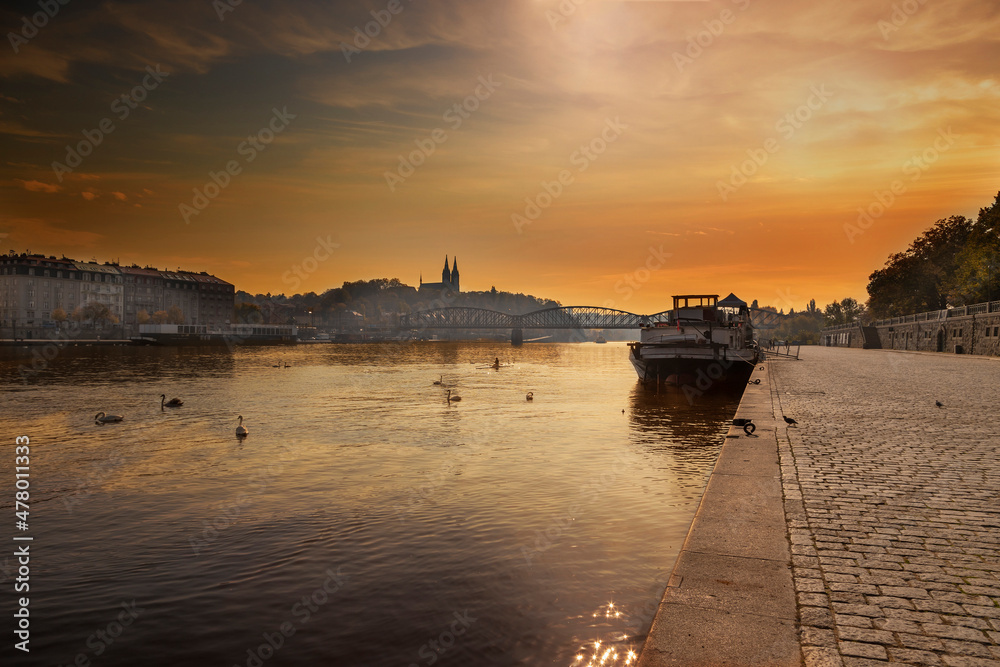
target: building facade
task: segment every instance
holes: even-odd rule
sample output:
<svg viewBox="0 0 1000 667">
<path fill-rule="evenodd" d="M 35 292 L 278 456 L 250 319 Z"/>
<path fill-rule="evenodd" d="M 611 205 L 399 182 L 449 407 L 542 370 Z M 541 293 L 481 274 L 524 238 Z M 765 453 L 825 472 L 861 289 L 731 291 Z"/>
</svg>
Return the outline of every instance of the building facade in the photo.
<svg viewBox="0 0 1000 667">
<path fill-rule="evenodd" d="M 179 309 L 184 324 L 228 325 L 232 317 L 235 291 L 232 284 L 203 272 L 163 271 L 151 267 L 121 266 L 112 263 L 82 262 L 63 257 L 12 253 L 0 256 L 0 337 L 23 338 L 39 338 L 65 325 L 60 310 L 69 318 L 96 329 L 110 329 L 112 333 L 126 337 L 137 334 L 139 324 L 159 311 L 170 312 L 172 307 Z M 95 321 L 87 315 L 102 313 L 102 321 Z"/>
</svg>

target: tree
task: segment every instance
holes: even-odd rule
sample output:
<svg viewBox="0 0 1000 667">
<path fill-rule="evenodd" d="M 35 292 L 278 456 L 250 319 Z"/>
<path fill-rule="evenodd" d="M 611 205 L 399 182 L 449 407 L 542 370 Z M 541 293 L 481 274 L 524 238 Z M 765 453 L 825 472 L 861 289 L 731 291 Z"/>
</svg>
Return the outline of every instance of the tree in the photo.
<svg viewBox="0 0 1000 667">
<path fill-rule="evenodd" d="M 94 326 L 102 325 L 110 321 L 112 315 L 109 307 L 105 304 L 91 301 L 83 307 L 83 314 L 85 319 L 90 320 Z"/>
<path fill-rule="evenodd" d="M 61 308 L 57 308 L 51 311 L 51 319 L 57 322 L 57 326 L 61 328 L 63 323 L 68 319 L 67 313 Z"/>
<path fill-rule="evenodd" d="M 953 304 L 966 304 L 994 300 L 1000 297 L 1000 280 L 997 275 L 1000 265 L 1000 192 L 990 207 L 981 209 L 967 244 L 956 259 L 957 266 L 951 288 Z"/>
<path fill-rule="evenodd" d="M 167 313 L 167 317 L 168 323 L 177 324 L 184 324 L 185 322 L 184 316 L 181 310 L 178 306 L 174 305 L 170 307 Z"/>
<path fill-rule="evenodd" d="M 892 317 L 905 314 L 945 308 L 951 300 L 962 300 L 962 291 L 955 283 L 960 254 L 966 248 L 975 228 L 973 222 L 962 216 L 954 216 L 939 221 L 915 240 L 905 252 L 892 254 L 884 267 L 870 274 L 868 310 L 876 317 Z"/>
<path fill-rule="evenodd" d="M 154 312 L 151 318 L 154 324 L 165 324 L 168 322 L 169 318 L 168 312 L 163 310 L 159 310 Z"/>
<path fill-rule="evenodd" d="M 148 312 L 144 309 L 137 312 L 137 323 L 141 325 L 142 324 L 148 324 L 151 318 Z"/>
<path fill-rule="evenodd" d="M 838 302 L 834 302 L 826 306 L 824 310 L 824 326 L 834 326 L 844 324 L 848 324 L 859 320 L 865 314 L 865 310 L 854 298 L 848 297 Z"/>
</svg>

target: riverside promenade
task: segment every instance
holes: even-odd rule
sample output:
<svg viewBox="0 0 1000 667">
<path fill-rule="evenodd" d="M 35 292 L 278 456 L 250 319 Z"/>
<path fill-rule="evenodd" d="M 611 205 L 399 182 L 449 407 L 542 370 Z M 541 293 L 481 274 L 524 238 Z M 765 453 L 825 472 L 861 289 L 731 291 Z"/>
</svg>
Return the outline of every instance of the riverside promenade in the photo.
<svg viewBox="0 0 1000 667">
<path fill-rule="evenodd" d="M 753 418 L 759 437 L 747 437 L 740 428 L 731 428 L 639 659 L 640 667 L 667 665 L 805 665 L 809 667 L 870 667 L 886 665 L 940 665 L 952 667 L 1000 667 L 1000 402 L 1000 360 L 959 355 L 806 347 L 800 361 L 771 359 L 753 374 L 762 383 L 748 387 L 736 416 Z M 785 425 L 782 414 L 798 420 L 798 426 Z"/>
</svg>

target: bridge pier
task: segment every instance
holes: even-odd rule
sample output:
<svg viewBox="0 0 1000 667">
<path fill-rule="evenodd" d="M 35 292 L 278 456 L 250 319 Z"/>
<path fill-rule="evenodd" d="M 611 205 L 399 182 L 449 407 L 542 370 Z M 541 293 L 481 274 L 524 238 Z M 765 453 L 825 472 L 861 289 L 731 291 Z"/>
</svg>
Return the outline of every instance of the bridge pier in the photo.
<svg viewBox="0 0 1000 667">
<path fill-rule="evenodd" d="M 511 345 L 517 347 L 523 345 L 523 330 L 520 328 L 515 328 L 511 330 Z"/>
</svg>

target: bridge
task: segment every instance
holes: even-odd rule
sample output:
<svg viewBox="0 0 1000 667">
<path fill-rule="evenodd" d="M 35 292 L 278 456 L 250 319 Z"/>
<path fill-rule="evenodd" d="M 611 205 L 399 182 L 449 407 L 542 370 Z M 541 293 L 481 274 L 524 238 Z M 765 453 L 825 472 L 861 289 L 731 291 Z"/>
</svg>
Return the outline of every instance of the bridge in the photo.
<svg viewBox="0 0 1000 667">
<path fill-rule="evenodd" d="M 645 315 L 610 308 L 594 306 L 563 306 L 543 309 L 518 315 L 474 307 L 445 307 L 401 315 L 399 325 L 400 329 L 511 329 L 513 341 L 520 341 L 522 329 L 638 329 L 667 321 L 671 310 Z M 751 321 L 754 327 L 762 329 L 776 328 L 778 314 L 771 311 L 751 309 Z"/>
</svg>

